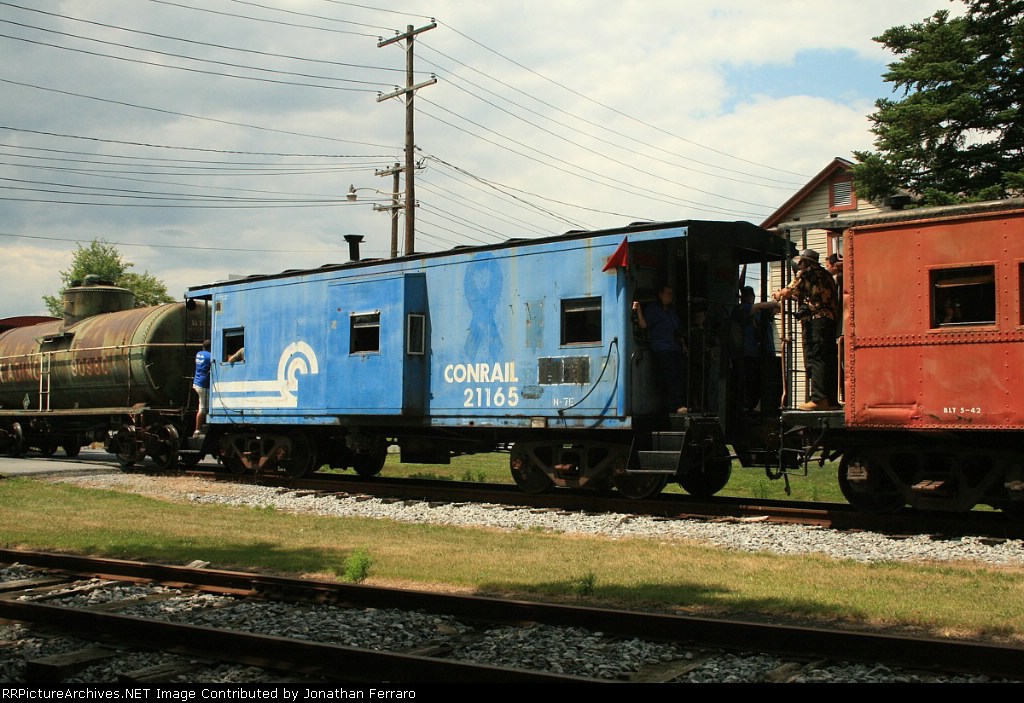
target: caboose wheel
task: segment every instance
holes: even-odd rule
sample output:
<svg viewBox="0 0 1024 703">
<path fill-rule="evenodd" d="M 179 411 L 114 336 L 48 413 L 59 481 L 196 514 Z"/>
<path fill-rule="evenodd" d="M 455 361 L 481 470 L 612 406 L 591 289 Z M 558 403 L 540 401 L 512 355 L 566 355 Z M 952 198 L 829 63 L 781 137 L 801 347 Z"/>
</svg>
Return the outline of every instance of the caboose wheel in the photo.
<svg viewBox="0 0 1024 703">
<path fill-rule="evenodd" d="M 1016 521 L 1024 521 L 1024 502 L 1020 501 L 1006 501 L 992 505 L 1003 512 L 1009 519 Z"/>
<path fill-rule="evenodd" d="M 67 457 L 72 458 L 76 457 L 80 454 L 81 446 L 76 443 L 64 443 L 62 447 Z"/>
<path fill-rule="evenodd" d="M 894 512 L 905 505 L 905 498 L 886 472 L 887 461 L 881 454 L 872 452 L 855 452 L 845 454 L 841 460 L 839 468 L 839 486 L 844 496 L 851 505 L 866 512 L 877 513 Z"/>
<path fill-rule="evenodd" d="M 533 494 L 542 493 L 552 488 L 554 484 L 528 451 L 514 448 L 510 455 L 510 469 L 512 477 L 519 488 L 525 492 Z"/>
<path fill-rule="evenodd" d="M 40 443 L 39 452 L 43 457 L 50 457 L 55 454 L 59 446 L 58 442 L 51 440 L 45 440 Z"/>
<path fill-rule="evenodd" d="M 716 456 L 706 459 L 701 467 L 693 467 L 689 473 L 679 479 L 680 486 L 690 494 L 696 497 L 707 498 L 712 496 L 725 487 L 731 476 L 732 463 L 727 446 L 719 445 L 713 450 Z"/>
<path fill-rule="evenodd" d="M 238 475 L 244 474 L 247 470 L 240 457 L 232 455 L 227 455 L 222 457 L 221 458 L 222 464 L 232 473 Z"/>
<path fill-rule="evenodd" d="M 647 498 L 660 493 L 667 483 L 667 476 L 663 474 L 630 474 L 617 472 L 612 475 L 612 483 L 617 491 L 628 498 L 638 500 Z"/>
<path fill-rule="evenodd" d="M 280 464 L 291 478 L 300 478 L 316 469 L 316 446 L 305 433 L 297 432 L 289 436 L 291 444 L 291 454 Z"/>
<path fill-rule="evenodd" d="M 156 425 L 150 428 L 151 436 L 149 451 L 150 456 L 155 467 L 162 470 L 170 468 L 177 462 L 178 452 L 180 445 L 179 435 L 176 428 L 170 424 Z"/>
<path fill-rule="evenodd" d="M 619 493 L 629 498 L 639 500 L 655 495 L 661 491 L 667 483 L 668 476 L 664 474 L 645 474 L 629 473 L 627 469 L 628 461 L 628 454 L 624 453 L 615 458 L 611 473 L 611 483 Z"/>
<path fill-rule="evenodd" d="M 378 475 L 382 470 L 386 461 L 387 456 L 386 451 L 382 453 L 356 453 L 352 460 L 352 467 L 358 475 L 365 478 L 369 478 Z"/>
</svg>

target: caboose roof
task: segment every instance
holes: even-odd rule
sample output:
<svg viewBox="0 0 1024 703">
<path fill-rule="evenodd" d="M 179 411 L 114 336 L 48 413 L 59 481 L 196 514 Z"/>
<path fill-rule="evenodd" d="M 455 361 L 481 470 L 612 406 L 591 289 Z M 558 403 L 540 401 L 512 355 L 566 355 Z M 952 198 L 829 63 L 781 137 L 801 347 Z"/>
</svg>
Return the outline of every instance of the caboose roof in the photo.
<svg viewBox="0 0 1024 703">
<path fill-rule="evenodd" d="M 684 236 L 713 238 L 724 245 L 736 248 L 741 254 L 740 263 L 752 263 L 766 256 L 769 260 L 784 259 L 791 255 L 791 246 L 781 237 L 749 222 L 737 221 L 682 220 L 669 222 L 636 222 L 624 227 L 590 231 L 571 231 L 563 234 L 531 239 L 513 238 L 499 244 L 472 246 L 460 246 L 438 252 L 418 253 L 393 259 L 365 259 L 340 263 L 326 264 L 316 268 L 285 270 L 277 273 L 253 275 L 189 287 L 190 297 L 198 297 L 205 291 L 240 284 L 342 270 L 389 266 L 400 266 L 404 263 L 520 247 L 541 248 L 563 242 L 593 238 L 607 238 L 613 241 L 635 235 L 642 240 L 645 233 L 676 229 L 686 231 Z"/>
</svg>

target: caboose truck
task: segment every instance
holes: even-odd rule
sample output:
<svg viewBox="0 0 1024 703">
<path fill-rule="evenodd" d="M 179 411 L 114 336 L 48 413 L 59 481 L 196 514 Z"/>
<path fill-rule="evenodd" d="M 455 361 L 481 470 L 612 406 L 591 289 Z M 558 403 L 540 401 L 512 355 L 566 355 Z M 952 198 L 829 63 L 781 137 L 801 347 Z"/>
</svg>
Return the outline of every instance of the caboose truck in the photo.
<svg viewBox="0 0 1024 703">
<path fill-rule="evenodd" d="M 213 368 L 210 413 L 201 450 L 216 454 L 232 472 L 281 470 L 298 477 L 325 464 L 372 476 L 382 469 L 389 444 L 399 446 L 403 462 L 448 463 L 453 454 L 509 448 L 511 474 L 522 489 L 536 493 L 554 487 L 615 488 L 632 498 L 653 495 L 672 479 L 693 493 L 711 495 L 727 483 L 731 470 L 730 443 L 745 464 L 759 458 L 750 447 L 763 445 L 761 435 L 738 409 L 740 392 L 731 370 L 725 327 L 736 308 L 740 267 L 759 268 L 766 289 L 768 264 L 792 254 L 786 241 L 748 223 L 684 221 L 636 224 L 629 227 L 382 260 L 364 260 L 197 286 L 187 291 L 186 298 L 211 304 Z M 721 328 L 720 353 L 690 367 L 688 415 L 661 414 L 652 356 L 630 313 L 633 300 L 651 299 L 660 281 L 673 286 L 684 321 L 700 305 Z M 764 416 L 777 429 L 780 378 L 762 385 Z M 230 356 L 244 346 L 244 360 L 231 362 Z"/>
<path fill-rule="evenodd" d="M 810 230 L 827 229 L 843 236 L 845 286 L 845 407 L 839 411 L 781 413 L 784 437 L 802 440 L 782 450 L 781 465 L 793 464 L 793 450 L 805 461 L 811 457 L 840 458 L 839 483 L 846 498 L 855 506 L 875 512 L 893 511 L 907 504 L 920 509 L 968 510 L 977 504 L 987 504 L 1018 516 L 1024 515 L 1024 379 L 1024 199 L 892 212 L 858 218 L 792 223 L 781 226 L 797 242 Z"/>
<path fill-rule="evenodd" d="M 32 447 L 45 455 L 52 455 L 60 445 L 68 456 L 76 456 L 82 447 L 94 441 L 104 442 L 126 467 L 149 456 L 155 464 L 166 468 L 177 463 L 180 437 L 191 432 L 195 409 L 191 388 L 194 353 L 209 330 L 205 303 L 178 303 L 134 309 L 134 294 L 91 276 L 64 291 L 64 317 L 8 329 L 0 334 L 0 450 L 14 457 Z"/>
</svg>

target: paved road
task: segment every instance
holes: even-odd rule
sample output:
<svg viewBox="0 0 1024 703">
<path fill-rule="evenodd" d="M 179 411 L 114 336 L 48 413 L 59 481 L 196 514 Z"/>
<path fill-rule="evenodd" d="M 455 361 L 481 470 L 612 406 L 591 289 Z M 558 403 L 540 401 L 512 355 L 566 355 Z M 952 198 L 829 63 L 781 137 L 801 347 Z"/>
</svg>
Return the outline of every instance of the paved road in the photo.
<svg viewBox="0 0 1024 703">
<path fill-rule="evenodd" d="M 65 457 L 63 450 L 58 450 L 54 456 L 48 458 L 42 457 L 34 451 L 20 457 L 12 458 L 0 453 L 0 475 L 16 475 L 70 471 L 102 471 L 119 470 L 120 466 L 114 456 L 101 449 L 83 448 L 78 456 L 74 458 Z M 212 461 L 207 457 L 206 462 Z"/>
</svg>

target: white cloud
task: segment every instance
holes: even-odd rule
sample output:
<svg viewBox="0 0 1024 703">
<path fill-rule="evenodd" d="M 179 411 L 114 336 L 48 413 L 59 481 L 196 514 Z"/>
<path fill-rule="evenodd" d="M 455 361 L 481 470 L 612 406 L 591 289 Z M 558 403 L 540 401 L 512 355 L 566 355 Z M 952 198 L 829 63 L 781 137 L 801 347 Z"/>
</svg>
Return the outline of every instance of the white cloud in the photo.
<svg viewBox="0 0 1024 703">
<path fill-rule="evenodd" d="M 2 6 L 0 19 L 147 48 L 146 53 L 4 24 L 5 33 L 88 50 L 213 71 L 323 84 L 323 79 L 276 75 L 167 57 L 161 51 L 304 73 L 380 82 L 365 92 L 312 89 L 217 77 L 109 59 L 2 39 L 0 78 L 50 88 L 42 90 L 5 83 L 4 126 L 70 135 L 223 151 L 373 155 L 355 160 L 276 157 L 137 147 L 0 129 L 0 177 L 120 190 L 122 207 L 0 201 L 0 234 L 125 242 L 124 257 L 166 281 L 172 293 L 234 273 L 269 272 L 347 259 L 343 233 L 364 233 L 366 256 L 388 255 L 389 215 L 371 210 L 368 189 L 353 206 L 343 199 L 348 186 L 389 191 L 392 179 L 372 175 L 402 158 L 404 110 L 398 99 L 377 104 L 375 91 L 405 81 L 402 73 L 337 64 L 405 68 L 399 47 L 376 48 L 377 35 L 391 36 L 387 29 L 334 23 L 221 0 L 183 2 L 222 12 L 351 30 L 361 35 L 315 31 L 135 0 L 42 0 L 32 6 L 50 13 L 202 42 L 337 62 L 320 64 L 231 52 Z M 932 0 L 843 4 L 790 0 L 762 4 L 745 0 L 654 1 L 391 2 L 404 15 L 319 0 L 272 0 L 265 5 L 386 27 L 424 26 L 432 15 L 442 24 L 416 38 L 419 81 L 436 69 L 440 82 L 419 92 L 416 142 L 421 150 L 488 180 L 561 201 L 620 214 L 600 214 L 520 195 L 590 227 L 622 225 L 624 217 L 760 220 L 798 188 L 802 178 L 785 172 L 813 175 L 833 157 L 870 146 L 868 99 L 790 92 L 737 95 L 727 78 L 737 67 L 757 69 L 770 80 L 808 50 L 851 51 L 878 75 L 891 58 L 871 38 L 893 25 L 919 21 L 947 4 Z M 434 161 L 421 175 L 420 249 L 569 229 L 568 223 L 498 200 Z M 3 236 L 1 317 L 42 311 L 40 295 L 55 292 L 74 246 Z M 282 192 L 332 198 L 340 207 L 181 209 L 132 190 L 240 198 L 283 198 Z M 67 188 L 7 180 L 0 197 L 89 201 L 98 199 Z M 73 162 L 90 157 L 14 147 L 140 157 L 141 166 L 100 177 L 115 165 Z M 228 176 L 214 163 L 186 163 L 180 160 L 257 162 L 289 172 L 255 175 L 251 164 Z M 210 118 L 206 120 L 63 95 L 55 89 Z M 783 187 L 765 188 L 766 177 L 787 182 Z M 10 187 L 68 191 L 63 195 Z M 264 126 L 260 131 L 224 122 Z M 154 248 L 155 243 L 194 249 Z"/>
</svg>

